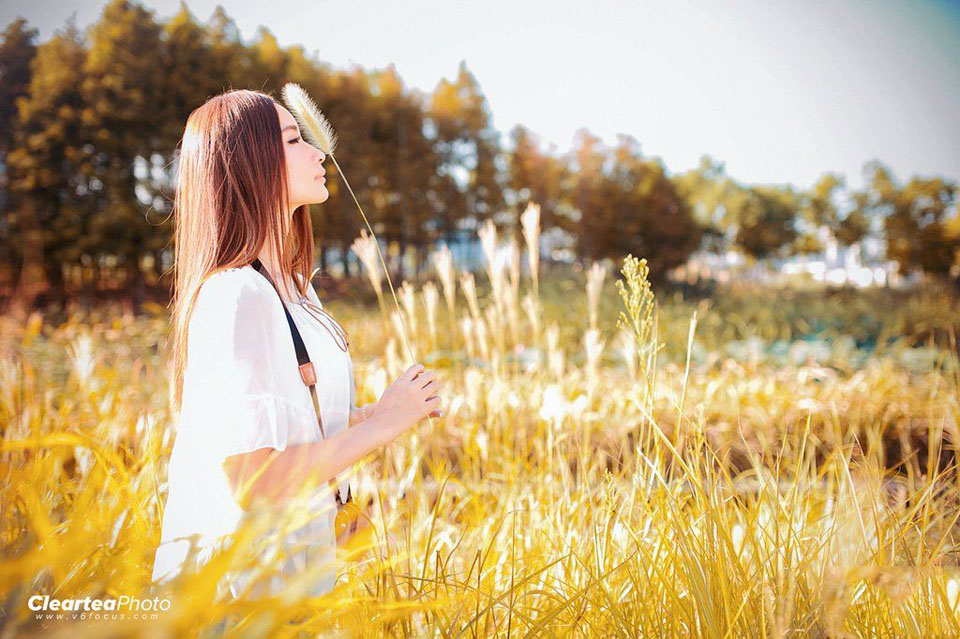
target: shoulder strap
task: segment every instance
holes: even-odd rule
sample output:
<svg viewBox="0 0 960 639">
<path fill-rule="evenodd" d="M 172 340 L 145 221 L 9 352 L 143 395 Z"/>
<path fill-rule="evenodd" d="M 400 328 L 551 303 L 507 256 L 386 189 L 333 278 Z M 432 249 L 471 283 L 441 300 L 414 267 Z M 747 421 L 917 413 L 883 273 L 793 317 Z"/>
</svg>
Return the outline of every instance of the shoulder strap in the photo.
<svg viewBox="0 0 960 639">
<path fill-rule="evenodd" d="M 257 257 L 252 264 L 257 271 L 261 273 L 268 281 L 277 293 L 283 307 L 290 332 L 293 340 L 299 367 L 301 378 L 306 386 L 314 386 L 316 383 L 316 374 L 315 370 L 298 329 L 282 298 L 273 280 L 259 259 Z M 323 434 L 322 419 L 320 423 L 321 434 Z"/>
<path fill-rule="evenodd" d="M 319 426 L 321 437 L 326 440 L 321 414 L 319 402 L 316 391 L 316 374 L 314 366 L 310 359 L 304 342 L 296 325 L 273 280 L 260 260 L 256 258 L 251 264 L 260 274 L 264 276 L 274 289 L 280 299 L 294 344 L 300 374 L 304 384 L 309 387 Z M 342 502 L 338 484 L 335 477 L 330 479 L 329 485 L 334 489 L 338 505 L 342 504 Z M 346 502 L 351 498 L 349 489 Z"/>
</svg>

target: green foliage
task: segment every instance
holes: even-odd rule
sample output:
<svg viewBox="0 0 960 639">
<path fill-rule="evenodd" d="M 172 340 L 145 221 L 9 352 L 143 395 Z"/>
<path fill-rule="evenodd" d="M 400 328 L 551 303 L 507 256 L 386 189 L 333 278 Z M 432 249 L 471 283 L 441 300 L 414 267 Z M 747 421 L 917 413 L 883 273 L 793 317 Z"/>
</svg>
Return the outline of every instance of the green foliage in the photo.
<svg viewBox="0 0 960 639">
<path fill-rule="evenodd" d="M 917 270 L 941 276 L 948 274 L 954 265 L 959 264 L 960 236 L 955 227 L 955 217 L 949 216 L 957 201 L 957 184 L 940 178 L 912 178 L 905 186 L 898 185 L 891 171 L 879 162 L 869 164 L 870 179 L 863 192 L 858 194 L 858 215 L 881 222 L 888 238 L 888 256 L 897 261 L 901 274 Z"/>
<path fill-rule="evenodd" d="M 762 259 L 784 253 L 783 250 L 796 240 L 797 234 L 795 227 L 797 204 L 797 196 L 793 189 L 762 186 L 739 189 L 729 201 L 730 214 L 737 220 L 738 228 L 735 238 L 736 244 L 744 253 L 757 259 Z"/>
<path fill-rule="evenodd" d="M 36 30 L 28 28 L 24 19 L 18 18 L 7 26 L 0 36 L 0 86 L 4 87 L 0 95 L 0 152 L 5 154 L 14 141 L 14 125 L 16 121 L 16 100 L 27 94 L 31 75 L 30 65 L 36 54 Z"/>
<path fill-rule="evenodd" d="M 82 121 L 84 102 L 80 91 L 86 54 L 81 34 L 71 25 L 39 47 L 33 62 L 29 90 L 18 102 L 17 143 L 7 157 L 11 189 L 15 206 L 10 209 L 10 239 L 14 245 L 21 245 L 26 256 L 39 254 L 53 287 L 59 286 L 60 264 L 75 262 L 97 240 L 89 225 L 92 194 L 97 184 L 91 180 L 92 161 L 86 128 Z"/>
<path fill-rule="evenodd" d="M 735 227 L 735 221 L 730 218 L 729 211 L 725 205 L 737 186 L 727 174 L 724 164 L 715 160 L 707 155 L 703 155 L 697 168 L 674 177 L 673 181 L 680 195 L 689 205 L 695 220 L 703 231 L 701 248 L 718 253 L 726 251 L 728 247 L 726 236 L 729 230 Z"/>
<path fill-rule="evenodd" d="M 27 28 L 25 19 L 17 19 L 9 25 L 0 36 L 0 85 L 3 89 L 0 93 L 0 165 L 7 166 L 9 152 L 14 147 L 17 121 L 17 101 L 27 95 L 32 75 L 31 64 L 36 55 L 36 30 Z M 11 199 L 9 171 L 3 171 L 0 175 L 0 225 L 0 261 L 11 262 L 20 255 L 21 247 L 14 235 L 18 220 L 12 212 L 15 208 L 15 202 Z"/>
</svg>

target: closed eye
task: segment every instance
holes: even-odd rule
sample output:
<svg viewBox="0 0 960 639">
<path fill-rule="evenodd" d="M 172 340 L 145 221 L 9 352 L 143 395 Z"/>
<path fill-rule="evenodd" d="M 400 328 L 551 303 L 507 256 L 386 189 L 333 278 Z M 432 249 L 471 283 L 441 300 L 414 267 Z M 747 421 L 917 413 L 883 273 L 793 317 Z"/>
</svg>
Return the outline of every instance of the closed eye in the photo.
<svg viewBox="0 0 960 639">
<path fill-rule="evenodd" d="M 288 142 L 290 144 L 294 144 L 298 142 L 302 138 L 298 137 L 293 139 Z"/>
</svg>

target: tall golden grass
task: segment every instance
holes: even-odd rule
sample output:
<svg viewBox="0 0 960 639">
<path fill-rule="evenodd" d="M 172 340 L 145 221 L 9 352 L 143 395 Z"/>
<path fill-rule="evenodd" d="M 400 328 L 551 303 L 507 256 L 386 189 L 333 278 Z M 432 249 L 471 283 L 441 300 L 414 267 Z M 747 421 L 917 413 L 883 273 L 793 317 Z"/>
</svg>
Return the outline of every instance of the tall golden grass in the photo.
<svg viewBox="0 0 960 639">
<path fill-rule="evenodd" d="M 149 583 L 173 435 L 165 404 L 166 316 L 159 306 L 147 317 L 117 320 L 108 306 L 53 326 L 37 315 L 19 336 L 17 353 L 0 361 L 2 567 L 0 578 L 3 636 L 197 636 L 227 618 L 226 636 L 612 636 L 725 637 L 960 636 L 960 576 L 956 571 L 957 478 L 954 463 L 960 417 L 956 299 L 940 289 L 827 294 L 727 288 L 706 299 L 655 298 L 643 261 L 628 256 L 615 279 L 599 275 L 603 268 L 542 277 L 527 259 L 526 304 L 511 290 L 513 257 L 500 258 L 487 230 L 488 275 L 457 274 L 448 252 L 431 257 L 447 307 L 440 312 L 436 283 L 407 284 L 403 298 L 418 353 L 444 376 L 446 418 L 419 427 L 354 470 L 362 497 L 371 499 L 372 528 L 341 551 L 337 588 L 327 596 L 309 597 L 310 580 L 325 568 L 315 565 L 274 598 L 230 600 L 217 590 L 225 577 L 242 569 L 267 579 L 284 551 L 267 529 L 299 523 L 296 507 L 252 519 L 225 552 L 160 592 Z M 398 331 L 365 304 L 330 301 L 326 306 L 359 336 L 354 355 L 358 404 L 373 401 L 402 369 Z M 38 621 L 25 605 L 33 593 L 62 597 L 158 596 L 172 600 L 172 610 L 147 620 Z M 827 342 L 823 353 L 801 337 L 819 327 Z"/>
</svg>

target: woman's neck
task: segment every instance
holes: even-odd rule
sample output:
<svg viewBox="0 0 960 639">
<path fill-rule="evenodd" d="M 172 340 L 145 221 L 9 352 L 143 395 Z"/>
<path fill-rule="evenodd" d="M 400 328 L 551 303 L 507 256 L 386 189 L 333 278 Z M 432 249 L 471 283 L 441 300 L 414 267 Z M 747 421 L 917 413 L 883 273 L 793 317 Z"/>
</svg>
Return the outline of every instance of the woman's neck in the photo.
<svg viewBox="0 0 960 639">
<path fill-rule="evenodd" d="M 278 265 L 278 260 L 276 260 L 271 251 L 265 246 L 257 256 L 266 269 L 277 288 L 279 289 L 282 297 L 288 301 L 292 301 L 289 296 L 296 297 L 297 293 L 293 287 L 288 291 L 284 289 L 284 282 L 288 283 L 292 287 L 293 284 L 286 275 L 282 273 Z"/>
</svg>

